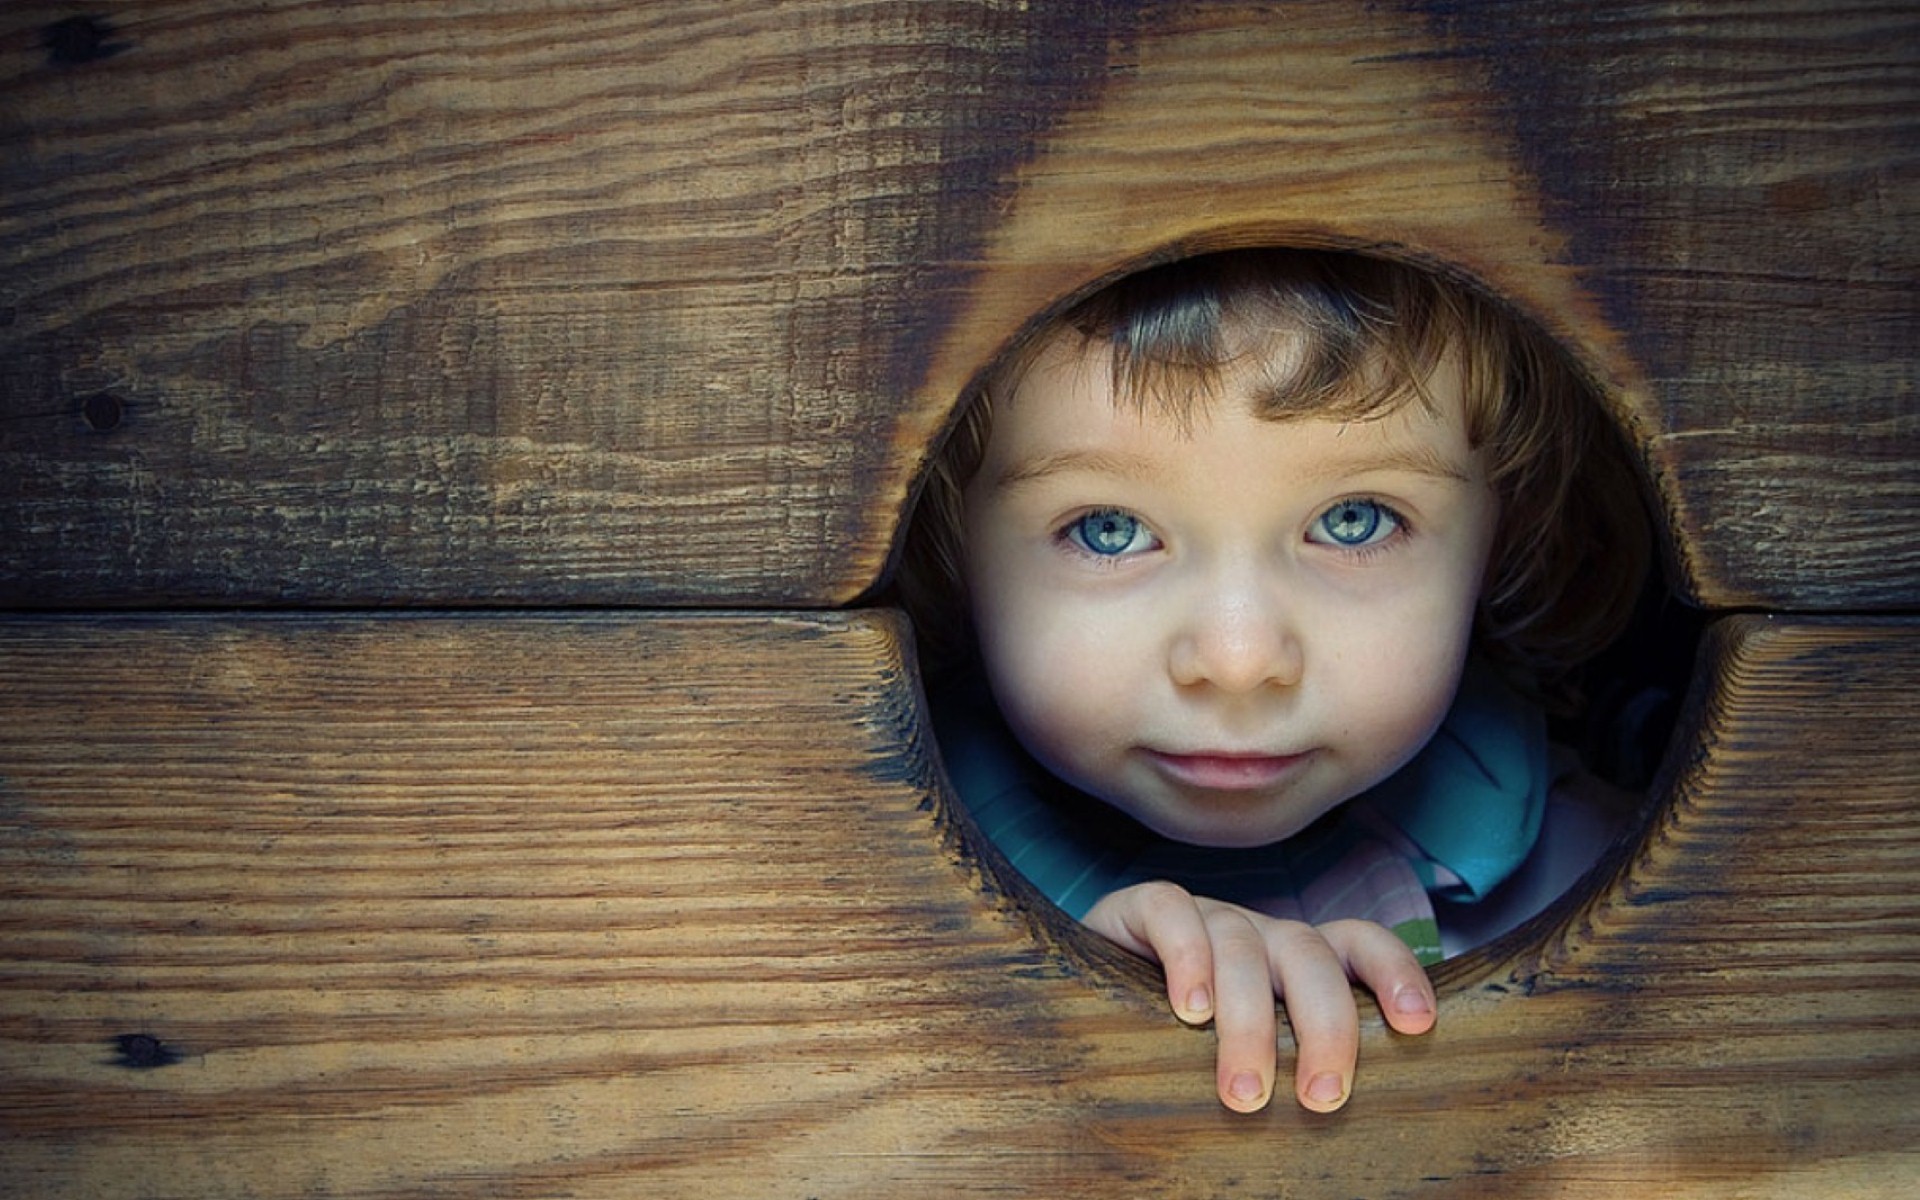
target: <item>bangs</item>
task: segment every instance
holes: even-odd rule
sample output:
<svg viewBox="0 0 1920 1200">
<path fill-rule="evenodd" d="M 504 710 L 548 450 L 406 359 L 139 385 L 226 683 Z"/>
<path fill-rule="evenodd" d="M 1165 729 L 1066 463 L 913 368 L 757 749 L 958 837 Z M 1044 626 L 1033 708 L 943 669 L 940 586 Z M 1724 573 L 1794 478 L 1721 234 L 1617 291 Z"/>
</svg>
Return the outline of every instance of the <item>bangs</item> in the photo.
<svg viewBox="0 0 1920 1200">
<path fill-rule="evenodd" d="M 1426 384 L 1453 347 L 1471 361 L 1487 343 L 1462 337 L 1474 320 L 1458 296 L 1421 271 L 1378 260 L 1333 260 L 1309 252 L 1263 251 L 1203 256 L 1152 268 L 1122 280 L 1068 311 L 1059 327 L 1084 339 L 1086 349 L 1109 354 L 1114 394 L 1121 402 L 1168 415 L 1185 426 L 1220 393 L 1225 375 L 1244 370 L 1256 372 L 1248 391 L 1255 415 L 1272 421 L 1308 416 L 1359 421 L 1385 416 L 1412 401 L 1433 408 Z M 1475 379 L 1500 376 L 1499 363 L 1462 361 L 1473 396 Z"/>
</svg>

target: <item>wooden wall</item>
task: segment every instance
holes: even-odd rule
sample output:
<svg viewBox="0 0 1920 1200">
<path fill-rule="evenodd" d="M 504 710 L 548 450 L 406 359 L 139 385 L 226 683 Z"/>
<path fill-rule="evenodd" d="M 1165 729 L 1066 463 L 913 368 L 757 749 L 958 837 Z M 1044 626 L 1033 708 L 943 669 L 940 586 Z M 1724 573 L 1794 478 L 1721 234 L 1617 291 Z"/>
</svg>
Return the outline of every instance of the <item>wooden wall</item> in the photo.
<svg viewBox="0 0 1920 1200">
<path fill-rule="evenodd" d="M 0 125 L 6 144 L 0 342 L 7 435 L 0 457 L 0 597 L 22 605 L 551 603 L 829 605 L 857 598 L 879 577 L 918 465 L 966 379 L 1025 321 L 1066 294 L 1169 247 L 1279 239 L 1380 244 L 1478 276 L 1561 332 L 1613 386 L 1677 519 L 1685 593 L 1714 606 L 1905 609 L 1914 600 L 1913 199 L 1914 19 L 1909 5 L 1742 2 L 1627 6 L 1348 4 L 586 3 L 7 5 Z"/>
<path fill-rule="evenodd" d="M 1920 407 L 1914 400 L 1918 10 L 1911 4 L 1800 0 L 1160 3 L 916 0 L 8 3 L 0 8 L 0 608 L 0 962 L 0 1194 L 33 1196 L 1224 1195 L 1902 1195 L 1920 1172 L 1920 759 L 1911 730 L 1920 653 Z M 973 861 L 924 736 L 907 631 L 876 595 L 920 469 L 967 381 L 1038 313 L 1155 256 L 1267 241 L 1369 247 L 1472 278 L 1535 316 L 1589 368 L 1642 453 L 1667 529 L 1670 586 L 1713 622 L 1647 829 L 1587 892 L 1513 938 L 1443 968 L 1440 1031 L 1405 1044 L 1370 1022 L 1355 1100 L 1339 1114 L 1230 1115 L 1212 1099 L 1211 1042 L 1163 1014 L 1146 975 L 1036 908 Z"/>
</svg>

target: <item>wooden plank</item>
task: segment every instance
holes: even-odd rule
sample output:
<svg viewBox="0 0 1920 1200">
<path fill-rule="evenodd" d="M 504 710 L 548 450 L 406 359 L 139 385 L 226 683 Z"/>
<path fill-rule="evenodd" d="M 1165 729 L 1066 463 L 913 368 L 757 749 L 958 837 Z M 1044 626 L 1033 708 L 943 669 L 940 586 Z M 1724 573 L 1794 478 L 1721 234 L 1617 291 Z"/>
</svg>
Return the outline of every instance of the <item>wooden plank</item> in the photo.
<svg viewBox="0 0 1920 1200">
<path fill-rule="evenodd" d="M 1447 42 L 1486 67 L 1518 162 L 1541 191 L 1540 203 L 1611 327 L 1620 331 L 1645 382 L 1647 454 L 1664 479 L 1691 593 L 1714 607 L 1913 608 L 1920 599 L 1920 422 L 1913 348 L 1920 340 L 1920 239 L 1920 74 L 1920 12 L 1912 4 L 1660 3 L 1633 13 L 1596 5 L 1432 4 Z"/>
<path fill-rule="evenodd" d="M 1036 309 L 1148 256 L 1242 244 L 1333 244 L 1390 253 L 1473 278 L 1533 317 L 1585 364 L 1642 451 L 1669 523 L 1675 589 L 1707 607 L 1910 609 L 1920 600 L 1920 429 L 1912 348 L 1920 336 L 1916 231 L 1920 18 L 1910 5 L 1683 3 L 1628 6 L 1409 3 L 1431 23 L 1397 23 L 1383 5 L 1193 6 L 1120 48 L 1098 102 L 1065 114 L 1036 148 L 985 251 L 983 277 L 935 368 L 936 394 L 956 390 Z"/>
<path fill-rule="evenodd" d="M 1920 667 L 1920 623 L 1737 619 L 1717 626 L 1659 814 L 1596 897 L 1441 971 L 1441 1025 L 1429 1039 L 1399 1041 L 1368 1019 L 1356 1098 L 1331 1118 L 1288 1107 L 1239 1118 L 1213 1099 L 1210 1038 L 1166 1017 L 1146 980 L 1050 919 L 988 893 L 947 823 L 898 620 L 882 612 L 835 615 L 12 618 L 0 628 L 0 1178 L 12 1195 L 111 1197 L 354 1197 L 1062 1195 L 1900 1195 L 1920 1170 L 1920 822 L 1911 683 Z"/>
<path fill-rule="evenodd" d="M 850 598 L 878 571 L 910 465 L 888 431 L 992 207 L 991 189 L 1036 122 L 1083 91 L 1104 50 L 1098 14 L 999 11 L 971 3 L 361 3 L 188 1 L 92 6 L 103 55 L 56 63 L 72 5 L 28 1 L 0 8 L 0 247 L 0 599 L 17 604 L 552 602 L 714 604 Z"/>
<path fill-rule="evenodd" d="M 1708 606 L 1911 609 L 1920 565 L 1913 368 L 1915 17 L 1910 5 L 1730 0 L 1596 8 L 1556 2 L 986 5 L 958 0 L 509 4 L 192 0 L 91 6 L 14 0 L 0 24 L 0 603 L 14 605 L 577 603 L 812 606 L 852 601 L 880 579 L 920 464 L 965 384 L 1038 310 L 1169 245 L 1325 240 L 1382 247 L 1476 277 L 1546 321 L 1591 366 L 1644 450 L 1673 526 L 1676 588 Z"/>
</svg>

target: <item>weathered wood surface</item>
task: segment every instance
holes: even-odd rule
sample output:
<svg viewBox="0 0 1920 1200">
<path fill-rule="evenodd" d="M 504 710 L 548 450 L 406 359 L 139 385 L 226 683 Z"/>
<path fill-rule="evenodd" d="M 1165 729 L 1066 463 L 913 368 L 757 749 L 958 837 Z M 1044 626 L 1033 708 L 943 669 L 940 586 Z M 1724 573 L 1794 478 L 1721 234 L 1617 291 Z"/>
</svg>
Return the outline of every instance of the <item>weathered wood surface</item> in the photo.
<svg viewBox="0 0 1920 1200">
<path fill-rule="evenodd" d="M 968 1196 L 1905 1196 L 1920 1171 L 1920 754 L 1911 735 L 1920 624 L 1729 620 L 1710 639 L 1696 729 L 1669 767 L 1675 799 L 1593 902 L 1442 970 L 1440 1029 L 1425 1041 L 1397 1041 L 1369 1019 L 1355 1100 L 1331 1118 L 1286 1106 L 1240 1118 L 1213 1099 L 1210 1038 L 1165 1016 L 1144 978 L 983 888 L 946 824 L 896 621 L 874 613 L 812 616 L 20 617 L 0 628 L 0 1193 L 31 1197 Z"/>
<path fill-rule="evenodd" d="M 1378 244 L 1476 276 L 1541 316 L 1594 368 L 1640 441 L 1675 524 L 1678 587 L 1712 606 L 1911 609 L 1920 572 L 1914 214 L 1919 18 L 1910 4 L 1721 0 L 1631 6 L 1300 0 L 1281 4 L 997 3 L 954 0 L 543 4 L 11 0 L 0 8 L 0 604 L 29 605 L 552 603 L 821 605 L 852 600 L 880 577 L 921 458 L 967 379 L 1038 309 L 1167 245 L 1293 239 Z"/>
</svg>

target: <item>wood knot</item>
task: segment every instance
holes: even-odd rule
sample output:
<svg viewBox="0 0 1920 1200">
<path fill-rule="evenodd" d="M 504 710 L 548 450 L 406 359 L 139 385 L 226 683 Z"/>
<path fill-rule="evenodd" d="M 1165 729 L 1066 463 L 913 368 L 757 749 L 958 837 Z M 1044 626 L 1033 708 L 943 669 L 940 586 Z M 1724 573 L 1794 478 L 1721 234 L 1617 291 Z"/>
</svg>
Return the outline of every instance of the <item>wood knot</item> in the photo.
<svg viewBox="0 0 1920 1200">
<path fill-rule="evenodd" d="M 125 44 L 112 42 L 114 28 L 105 20 L 82 15 L 66 18 L 48 25 L 42 30 L 41 45 L 48 52 L 50 64 L 57 67 L 71 67 L 99 61 L 121 53 L 127 48 Z"/>
<path fill-rule="evenodd" d="M 114 1043 L 117 1054 L 114 1065 L 135 1070 L 154 1069 L 171 1065 L 180 1061 L 180 1054 L 152 1034 L 140 1032 L 123 1034 L 115 1036 Z"/>
</svg>

